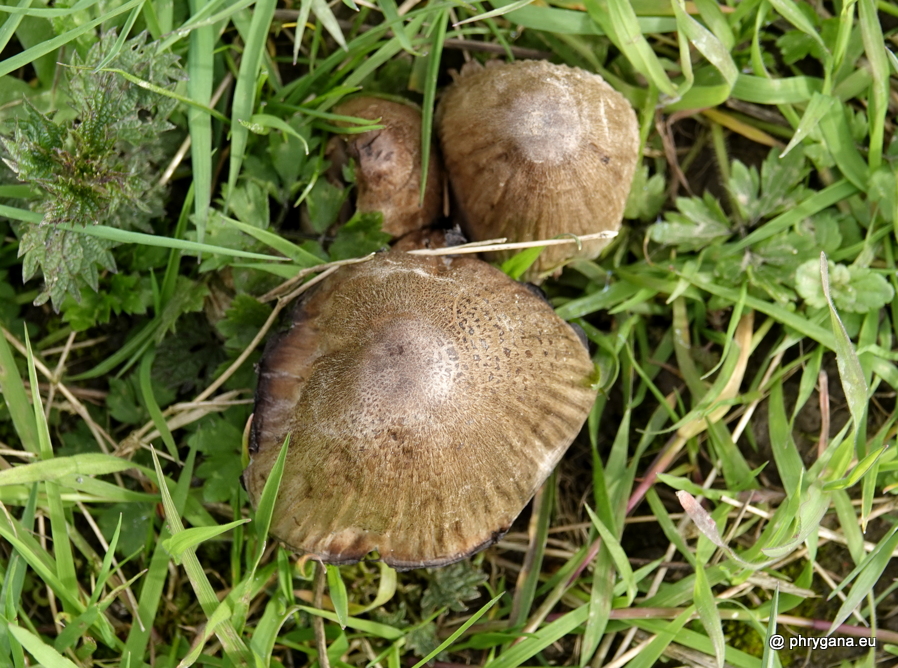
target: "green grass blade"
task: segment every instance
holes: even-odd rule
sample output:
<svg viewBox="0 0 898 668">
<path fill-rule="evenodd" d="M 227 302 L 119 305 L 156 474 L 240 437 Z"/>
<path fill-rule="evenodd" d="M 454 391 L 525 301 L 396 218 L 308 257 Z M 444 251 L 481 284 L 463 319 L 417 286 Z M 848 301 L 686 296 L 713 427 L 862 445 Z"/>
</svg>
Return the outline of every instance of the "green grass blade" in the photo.
<svg viewBox="0 0 898 668">
<path fill-rule="evenodd" d="M 0 536 L 10 544 L 42 581 L 52 589 L 63 602 L 78 614 L 84 611 L 84 606 L 71 591 L 63 585 L 57 575 L 57 566 L 53 558 L 44 550 L 33 536 L 30 531 L 26 531 L 22 525 L 4 514 L 0 513 Z"/>
<path fill-rule="evenodd" d="M 299 14 L 296 23 L 294 38 L 293 59 L 293 65 L 297 64 L 299 53 L 301 47 L 302 39 L 311 9 L 312 0 L 301 0 Z"/>
<path fill-rule="evenodd" d="M 8 622 L 18 622 L 18 613 L 27 570 L 27 564 L 17 550 L 13 550 L 7 565 L 0 594 L 0 605 L 2 609 L 0 628 L 0 664 L 11 664 L 17 668 L 23 668 L 25 664 L 24 653 L 20 644 L 8 632 Z M 37 485 L 31 485 L 22 515 L 21 525 L 25 530 L 32 531 L 35 517 L 37 497 Z"/>
<path fill-rule="evenodd" d="M 7 18 L 0 26 L 0 53 L 4 50 L 12 36 L 14 35 L 24 15 L 24 11 L 30 8 L 33 0 L 20 0 L 16 9 L 21 10 Z"/>
<path fill-rule="evenodd" d="M 856 430 L 860 428 L 867 408 L 867 398 L 869 393 L 862 368 L 849 337 L 834 305 L 830 291 L 828 262 L 825 254 L 821 252 L 820 261 L 821 278 L 825 297 L 827 301 L 835 343 L 834 347 L 841 383 Z"/>
<path fill-rule="evenodd" d="M 0 205 L 0 215 L 12 219 L 36 224 L 41 222 L 43 218 L 41 214 L 27 210 L 4 205 Z"/>
<path fill-rule="evenodd" d="M 814 92 L 823 92 L 823 82 L 815 78 L 803 76 L 787 77 L 776 79 L 767 78 L 740 73 L 732 92 L 732 96 L 743 101 L 759 104 L 788 104 L 803 103 L 809 101 Z"/>
<path fill-rule="evenodd" d="M 62 586 L 67 588 L 69 592 L 78 592 L 78 585 L 66 516 L 56 483 L 46 480 L 45 484 L 57 571 L 57 575 Z M 39 383 L 29 336 L 26 329 L 25 340 L 29 376 L 32 392 L 32 402 L 34 413 L 34 422 L 37 428 L 38 441 L 40 456 L 43 461 L 51 461 L 54 455 L 52 448 L 51 439 L 39 391 Z"/>
<path fill-rule="evenodd" d="M 191 141 L 191 163 L 193 180 L 192 184 L 195 194 L 194 209 L 198 243 L 204 243 L 206 225 L 209 213 L 212 192 L 212 134 L 211 115 L 199 108 L 192 106 L 187 109 L 188 125 Z M 187 97 L 208 109 L 214 86 L 214 53 L 215 35 L 213 26 L 205 26 L 191 31 L 188 48 L 187 68 L 188 72 Z M 201 0 L 190 0 L 191 15 L 196 16 L 203 6 Z"/>
<path fill-rule="evenodd" d="M 164 540 L 172 534 L 167 528 L 163 528 L 159 535 L 147 572 L 144 578 L 138 601 L 137 618 L 131 626 L 122 656 L 124 666 L 140 666 L 146 653 L 158 608 L 163 599 L 164 586 L 166 582 L 170 558 L 163 545 Z M 195 448 L 190 449 L 174 492 L 171 496 L 172 504 L 178 513 L 183 513 L 193 476 L 196 453 Z M 164 478 L 159 477 L 159 482 L 164 485 Z"/>
<path fill-rule="evenodd" d="M 629 60 L 633 67 L 653 83 L 661 93 L 675 100 L 679 95 L 678 90 L 671 81 L 654 51 L 646 40 L 631 4 L 623 0 L 588 0 L 585 4 L 590 17 L 605 31 L 608 36 Z"/>
<path fill-rule="evenodd" d="M 587 505 L 584 508 L 589 516 L 593 525 L 597 530 L 603 541 L 603 547 L 607 549 L 623 582 L 625 582 L 627 587 L 627 595 L 629 602 L 633 601 L 637 595 L 636 583 L 633 577 L 633 573 L 626 555 L 617 538 L 604 524 L 598 517 L 591 507 Z"/>
<path fill-rule="evenodd" d="M 120 29 L 119 34 L 113 46 L 100 63 L 94 68 L 94 72 L 98 72 L 109 64 L 120 52 L 132 29 L 146 2 L 142 2 L 132 10 L 124 26 Z"/>
<path fill-rule="evenodd" d="M 257 567 L 265 548 L 284 469 L 286 458 L 289 448 L 290 437 L 289 433 L 281 447 L 281 448 L 277 459 L 266 481 L 256 509 L 254 529 L 257 545 L 257 549 L 253 567 L 253 571 Z"/>
<path fill-rule="evenodd" d="M 404 632 L 392 626 L 354 617 L 348 617 L 346 620 L 346 627 L 370 634 L 380 638 L 393 641 L 398 640 L 404 636 Z M 321 617 L 332 622 L 339 623 L 336 613 L 301 605 L 297 608 L 309 614 Z"/>
<path fill-rule="evenodd" d="M 391 28 L 405 51 L 414 56 L 419 56 L 420 54 L 414 50 L 411 40 L 405 30 L 402 17 L 399 15 L 397 6 L 395 0 L 379 0 L 378 4 L 384 16 L 386 22 Z"/>
<path fill-rule="evenodd" d="M 99 573 L 97 575 L 94 591 L 91 596 L 88 602 L 89 607 L 97 605 L 100 599 L 100 596 L 105 586 L 111 572 L 113 559 L 119 540 L 121 534 L 122 516 L 120 513 L 113 535 L 108 544 L 109 548 L 104 556 Z"/>
<path fill-rule="evenodd" d="M 43 643 L 40 638 L 29 631 L 16 625 L 10 625 L 8 628 L 10 633 L 15 637 L 17 641 L 35 657 L 40 665 L 49 668 L 79 668 L 76 664 L 71 661 L 60 654 L 53 648 Z"/>
<path fill-rule="evenodd" d="M 76 455 L 61 457 L 57 457 L 20 465 L 0 471 L 0 486 L 20 484 L 31 484 L 35 482 L 56 481 L 66 476 L 75 475 L 87 476 L 107 474 L 131 469 L 136 466 L 130 461 L 114 456 L 98 453 L 82 453 Z"/>
<path fill-rule="evenodd" d="M 79 0 L 71 6 L 66 8 L 29 8 L 6 6 L 0 6 L 0 13 L 6 13 L 16 16 L 21 15 L 33 17 L 54 18 L 68 16 L 87 10 L 97 4 L 99 0 Z"/>
<path fill-rule="evenodd" d="M 777 635 L 777 619 L 779 611 L 779 599 L 780 591 L 778 585 L 774 591 L 773 597 L 771 602 L 769 618 L 767 626 L 767 633 L 763 645 L 763 650 L 761 662 L 762 668 L 772 668 L 779 665 L 776 650 L 772 649 L 772 638 Z"/>
<path fill-rule="evenodd" d="M 845 621 L 848 617 L 873 590 L 879 581 L 883 572 L 890 562 L 892 553 L 898 546 L 898 526 L 894 526 L 867 556 L 867 557 L 850 572 L 831 593 L 829 597 L 831 599 L 853 582 L 851 589 L 840 608 L 826 634 L 830 634 Z"/>
<path fill-rule="evenodd" d="M 161 321 L 157 318 L 145 325 L 119 349 L 114 352 L 105 360 L 89 371 L 68 378 L 69 380 L 78 381 L 94 378 L 104 375 L 129 358 L 143 347 L 147 346 L 161 325 Z"/>
<path fill-rule="evenodd" d="M 859 565 L 867 555 L 864 547 L 864 539 L 857 514 L 848 495 L 844 490 L 834 491 L 832 497 L 842 531 L 846 539 L 846 545 L 855 565 Z"/>
<path fill-rule="evenodd" d="M 0 394 L 2 394 L 15 429 L 25 449 L 29 452 L 36 454 L 40 451 L 38 436 L 38 432 L 31 405 L 28 399 L 24 384 L 16 366 L 15 358 L 5 336 L 5 331 L 0 327 Z M 6 471 L 0 471 L 1 476 Z"/>
<path fill-rule="evenodd" d="M 776 468 L 783 482 L 784 487 L 789 490 L 796 489 L 805 471 L 803 463 L 792 437 L 791 425 L 787 418 L 785 410 L 783 385 L 781 378 L 772 382 L 768 404 L 769 408 L 768 429 Z"/>
<path fill-rule="evenodd" d="M 422 165 L 419 198 L 419 205 L 423 205 L 427 181 L 430 158 L 434 108 L 437 81 L 440 67 L 448 20 L 448 10 L 443 9 L 439 12 L 434 20 L 434 28 L 427 66 L 427 73 L 424 88 L 424 99 L 422 107 L 421 152 Z"/>
<path fill-rule="evenodd" d="M 589 613 L 584 631 L 580 656 L 580 665 L 584 666 L 589 664 L 599 646 L 606 629 L 613 603 L 614 593 L 614 563 L 609 551 L 602 546 L 595 560 L 590 592 Z"/>
<path fill-rule="evenodd" d="M 183 565 L 199 602 L 207 618 L 211 618 L 219 606 L 219 602 L 202 566 L 192 548 L 186 548 L 182 555 Z M 237 666 L 248 666 L 252 663 L 251 653 L 237 632 L 230 620 L 224 620 L 216 634 L 230 660 Z M 171 495 L 166 485 L 161 483 L 160 490 L 169 528 L 173 538 L 185 530 Z M 156 452 L 152 450 L 154 465 L 158 479 L 165 480 Z"/>
<path fill-rule="evenodd" d="M 712 32 L 728 51 L 732 51 L 736 41 L 731 27 L 721 9 L 715 0 L 696 0 L 695 4 L 699 11 L 701 16 Z"/>
<path fill-rule="evenodd" d="M 384 605 L 391 600 L 396 593 L 397 587 L 397 571 L 381 561 L 377 563 L 380 570 L 380 579 L 377 592 L 373 601 L 369 604 L 358 611 L 358 614 L 371 611 Z"/>
<path fill-rule="evenodd" d="M 172 31 L 161 43 L 160 48 L 164 50 L 169 48 L 179 40 L 191 34 L 194 30 L 210 26 L 214 26 L 229 19 L 234 15 L 253 4 L 256 0 L 239 0 L 229 5 L 217 13 L 213 14 L 219 7 L 231 0 L 212 0 L 206 3 L 187 21 L 178 28 Z"/>
<path fill-rule="evenodd" d="M 341 29 L 335 15 L 326 1 L 327 0 L 312 0 L 312 8 L 316 17 L 327 31 L 339 45 L 343 50 L 347 50 L 347 45 Z M 400 27 L 397 32 L 401 31 Z"/>
<path fill-rule="evenodd" d="M 628 665 L 628 668 L 652 668 L 660 658 L 665 649 L 673 642 L 694 613 L 694 609 L 690 606 L 673 620 L 663 625 L 661 630 Z"/>
<path fill-rule="evenodd" d="M 570 634 L 588 619 L 589 605 L 582 605 L 574 610 L 566 613 L 556 620 L 530 635 L 505 652 L 490 664 L 490 668 L 517 668 L 547 647 L 562 638 Z"/>
<path fill-rule="evenodd" d="M 739 76 L 738 70 L 728 50 L 715 35 L 690 16 L 686 11 L 684 0 L 674 0 L 673 5 L 679 29 L 695 47 L 721 74 L 731 90 Z"/>
<path fill-rule="evenodd" d="M 149 246 L 177 249 L 188 252 L 204 252 L 242 258 L 265 260 L 283 261 L 284 258 L 220 247 L 207 244 L 129 231 L 98 225 L 83 227 L 60 223 L 59 228 L 108 240 L 123 243 L 131 243 Z"/>
<path fill-rule="evenodd" d="M 826 80 L 830 82 L 832 74 L 832 57 L 828 47 L 824 42 L 818 30 L 801 10 L 793 0 L 770 0 L 770 3 L 779 14 L 815 42 L 823 56 L 823 61 Z"/>
<path fill-rule="evenodd" d="M 787 155 L 795 146 L 799 144 L 811 133 L 815 131 L 819 124 L 821 118 L 828 113 L 830 106 L 835 100 L 831 97 L 814 92 L 812 97 L 790 142 L 782 152 L 779 157 Z"/>
<path fill-rule="evenodd" d="M 696 568 L 695 575 L 694 601 L 702 624 L 714 648 L 714 654 L 718 668 L 723 668 L 725 659 L 725 648 L 726 644 L 723 632 L 720 613 L 717 607 L 711 587 L 706 575 L 704 567 Z"/>
<path fill-rule="evenodd" d="M 304 147 L 306 156 L 309 154 L 309 147 L 306 139 L 285 121 L 278 117 L 267 114 L 254 114 L 248 121 L 243 123 L 252 129 L 257 126 L 264 129 L 270 128 L 279 130 L 300 140 Z"/>
<path fill-rule="evenodd" d="M 235 87 L 232 108 L 231 139 L 231 150 L 229 162 L 229 172 L 224 213 L 228 213 L 230 196 L 234 191 L 240 174 L 248 139 L 249 131 L 240 121 L 248 121 L 253 113 L 257 79 L 260 69 L 269 27 L 271 23 L 277 0 L 257 0 L 253 11 L 249 32 L 246 38 Z"/>
<path fill-rule="evenodd" d="M 511 3 L 466 19 L 453 24 L 453 27 L 457 28 L 462 25 L 506 15 L 511 12 L 518 10 L 531 4 L 535 0 L 515 0 Z"/>
<path fill-rule="evenodd" d="M 177 534 L 172 536 L 164 541 L 165 547 L 176 560 L 180 560 L 181 555 L 188 549 L 193 549 L 201 543 L 216 537 L 238 526 L 251 521 L 247 518 L 231 522 L 224 525 L 218 525 L 210 527 L 196 527 L 185 529 Z"/>
<path fill-rule="evenodd" d="M 434 650 L 413 666 L 413 668 L 421 668 L 434 658 L 441 652 L 447 649 L 471 626 L 495 605 L 504 594 L 504 592 L 499 594 L 487 603 L 473 615 Z"/>
<path fill-rule="evenodd" d="M 94 29 L 103 23 L 123 13 L 130 11 L 135 7 L 141 4 L 145 0 L 129 0 L 129 1 L 105 13 L 99 17 L 78 26 L 58 36 L 40 44 L 36 45 L 0 62 L 0 77 L 16 71 L 28 65 L 42 56 L 52 52 Z"/>
<path fill-rule="evenodd" d="M 129 73 L 119 69 L 111 68 L 107 68 L 100 71 L 115 73 L 118 74 L 130 82 L 139 87 L 178 101 L 194 110 L 197 110 L 215 118 L 227 124 L 231 120 L 216 110 L 202 103 L 185 96 L 181 95 L 174 91 L 166 89 L 141 79 Z"/>
<path fill-rule="evenodd" d="M 537 493 L 533 501 L 534 515 L 531 519 L 531 528 L 533 532 L 530 545 L 517 580 L 512 607 L 509 617 L 510 627 L 520 627 L 524 625 L 532 607 L 539 584 L 549 527 L 555 499 L 556 479 L 554 471 Z"/>
<path fill-rule="evenodd" d="M 328 588 L 331 600 L 333 604 L 337 620 L 341 628 L 345 629 L 349 614 L 348 610 L 349 604 L 346 586 L 341 576 L 339 567 L 332 565 L 325 565 L 326 571 Z"/>
<path fill-rule="evenodd" d="M 868 119 L 870 131 L 868 159 L 869 168 L 871 172 L 879 168 L 882 162 L 885 121 L 888 110 L 890 89 L 889 68 L 883 33 L 876 5 L 872 0 L 859 0 L 858 4 L 860 29 L 865 51 L 872 75 L 871 91 L 868 100 Z"/>
<path fill-rule="evenodd" d="M 144 354 L 138 373 L 141 393 L 144 404 L 150 415 L 154 425 L 159 432 L 168 452 L 175 461 L 179 461 L 178 449 L 173 437 L 154 395 L 151 379 L 151 372 L 156 353 L 152 347 Z"/>
<path fill-rule="evenodd" d="M 239 221 L 230 217 L 222 216 L 221 220 L 231 226 L 267 245 L 293 261 L 302 268 L 312 267 L 322 264 L 322 259 L 277 234 Z"/>
<path fill-rule="evenodd" d="M 846 180 L 841 180 L 815 193 L 790 210 L 775 217 L 736 243 L 733 247 L 737 251 L 749 248 L 797 224 L 802 220 L 815 214 L 856 194 L 859 190 L 854 184 Z"/>
<path fill-rule="evenodd" d="M 844 105 L 836 99 L 826 113 L 821 116 L 819 127 L 830 153 L 844 176 L 860 190 L 866 191 L 868 178 L 868 165 L 861 155 L 855 144 L 851 131 L 846 118 Z"/>
<path fill-rule="evenodd" d="M 191 651 L 179 662 L 178 668 L 186 668 L 194 664 L 199 659 L 206 644 L 220 624 L 230 617 L 232 611 L 227 599 L 221 602 L 204 627 L 198 639 L 194 641 Z"/>
</svg>

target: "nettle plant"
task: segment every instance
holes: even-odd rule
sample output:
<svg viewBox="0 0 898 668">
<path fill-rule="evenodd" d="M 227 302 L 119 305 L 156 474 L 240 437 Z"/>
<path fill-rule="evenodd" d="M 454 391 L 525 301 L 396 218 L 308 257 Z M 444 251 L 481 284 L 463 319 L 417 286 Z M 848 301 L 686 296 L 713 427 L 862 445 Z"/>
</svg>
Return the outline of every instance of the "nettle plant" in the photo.
<svg viewBox="0 0 898 668">
<path fill-rule="evenodd" d="M 167 120 L 178 101 L 156 90 L 170 91 L 184 76 L 174 55 L 160 49 L 157 43 L 147 43 L 145 33 L 122 43 L 112 31 L 95 43 L 84 55 L 73 54 L 71 64 L 65 68 L 61 88 L 67 102 L 54 112 L 44 113 L 26 99 L 24 116 L 15 122 L 10 132 L 0 135 L 5 152 L 4 161 L 19 179 L 39 192 L 30 209 L 41 217 L 39 222 L 17 222 L 13 227 L 20 240 L 19 257 L 24 256 L 23 277 L 26 282 L 42 272 L 45 283 L 34 304 L 39 305 L 50 301 L 58 312 L 67 294 L 80 302 L 82 286 L 99 289 L 99 269 L 116 271 L 116 263 L 111 251 L 116 242 L 73 231 L 75 227 L 99 224 L 119 229 L 151 231 L 149 221 L 162 212 L 163 190 L 158 184 L 159 165 L 165 156 L 165 132 L 174 127 Z M 149 83 L 158 90 L 136 85 L 127 77 Z"/>
</svg>

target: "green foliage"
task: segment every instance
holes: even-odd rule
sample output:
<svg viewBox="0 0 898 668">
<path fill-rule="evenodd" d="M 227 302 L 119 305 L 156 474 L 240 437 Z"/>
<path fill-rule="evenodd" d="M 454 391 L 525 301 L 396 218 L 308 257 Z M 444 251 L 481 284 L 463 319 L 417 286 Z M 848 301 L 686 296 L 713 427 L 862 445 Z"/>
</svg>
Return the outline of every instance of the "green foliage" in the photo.
<svg viewBox="0 0 898 668">
<path fill-rule="evenodd" d="M 829 278 L 831 294 L 836 307 L 840 312 L 863 313 L 880 309 L 894 298 L 894 290 L 885 277 L 868 268 L 839 264 L 829 261 Z M 796 288 L 801 297 L 813 308 L 824 308 L 827 304 L 822 285 L 819 260 L 809 260 L 800 266 L 796 273 Z"/>
<path fill-rule="evenodd" d="M 406 635 L 406 645 L 413 651 L 415 655 L 422 657 L 428 655 L 439 646 L 440 642 L 437 625 L 432 622 L 426 622 L 415 627 Z"/>
<path fill-rule="evenodd" d="M 479 588 L 486 580 L 488 576 L 479 569 L 474 567 L 468 559 L 443 568 L 432 570 L 431 575 L 431 580 L 424 592 L 421 601 L 422 614 L 426 617 L 444 608 L 456 611 L 462 611 L 466 609 L 464 603 L 480 596 Z"/>
<path fill-rule="evenodd" d="M 111 378 L 109 382 L 110 391 L 106 399 L 106 405 L 112 418 L 127 425 L 136 425 L 144 422 L 149 418 L 149 414 L 142 402 L 139 381 L 136 373 L 132 373 L 123 379 Z M 158 386 L 155 382 L 153 388 L 156 401 L 164 405 L 171 402 L 174 398 L 175 394 L 163 386 Z"/>
<path fill-rule="evenodd" d="M 327 158 L 334 104 L 356 91 L 423 99 L 424 135 L 434 130 L 433 97 L 462 61 L 447 39 L 481 62 L 497 57 L 478 50 L 550 53 L 552 60 L 598 72 L 631 101 L 641 122 L 642 155 L 627 205 L 628 228 L 605 258 L 575 263 L 544 287 L 561 314 L 578 320 L 609 372 L 586 428 L 562 463 L 556 491 L 534 506 L 532 545 L 524 536 L 525 513 L 507 538 L 480 556 L 445 568 L 398 574 L 375 561 L 329 570 L 338 615 L 324 614 L 324 641 L 332 666 L 410 665 L 447 642 L 439 661 L 499 668 L 553 664 L 600 665 L 610 632 L 623 639 L 635 625 L 654 637 L 630 663 L 658 664 L 672 642 L 719 660 L 723 618 L 727 665 L 758 666 L 777 612 L 803 616 L 820 629 L 854 612 L 859 627 L 888 615 L 890 558 L 898 539 L 885 521 L 898 479 L 895 440 L 896 241 L 898 147 L 888 105 L 896 95 L 891 3 L 713 2 L 492 2 L 490 8 L 443 4 L 423 1 L 402 14 L 393 0 L 333 7 L 314 0 L 275 10 L 278 3 L 204 2 L 35 3 L 24 0 L 0 18 L 0 109 L 5 165 L 0 172 L 0 319 L 10 334 L 0 338 L 0 665 L 270 665 L 314 663 L 320 648 L 303 606 L 314 599 L 311 573 L 265 536 L 267 511 L 251 511 L 241 484 L 243 430 L 254 399 L 256 348 L 214 393 L 205 391 L 247 348 L 273 312 L 260 296 L 317 263 L 365 255 L 387 243 L 377 214 L 355 216 L 341 230 L 351 190 L 333 185 Z M 655 562 L 629 572 L 617 551 L 663 555 L 671 544 L 678 562 L 707 566 L 662 577 Z M 71 456 L 104 451 L 131 471 L 73 470 Z M 607 534 L 593 559 L 582 499 L 592 498 Z M 172 164 L 170 195 L 156 187 L 168 151 L 188 137 L 191 147 Z M 199 251 L 193 241 L 285 258 L 280 262 Z M 470 604 L 488 592 L 500 603 L 469 629 Z M 169 458 L 152 467 L 147 434 L 163 430 Z M 673 468 L 649 488 L 646 465 L 658 455 Z M 696 539 L 670 517 L 686 507 L 703 534 Z M 833 588 L 813 575 L 833 571 L 845 598 L 826 601 Z M 81 229 L 131 234 L 126 243 L 70 232 Z M 822 294 L 820 252 L 827 255 L 832 310 Z M 691 506 L 656 488 L 665 485 L 703 497 Z M 873 657 L 800 655 L 810 665 Z M 31 375 L 22 333 L 27 325 L 37 366 Z M 505 266 L 514 274 L 535 251 L 527 251 Z M 183 59 L 191 80 L 183 86 L 174 53 Z M 677 186 L 696 195 L 668 201 Z M 45 287 L 22 282 L 43 272 Z M 175 560 L 166 548 L 190 543 Z M 640 517 L 623 521 L 628 503 Z M 283 16 L 298 28 L 281 33 Z M 692 622 L 697 591 L 701 622 Z M 897 640 L 881 627 L 880 643 Z M 747 499 L 745 479 L 759 490 Z"/>
<path fill-rule="evenodd" d="M 146 313 L 152 302 L 152 292 L 148 279 L 132 274 L 112 274 L 105 289 L 95 291 L 87 288 L 82 288 L 80 302 L 69 296 L 63 304 L 61 309 L 64 321 L 69 323 L 74 331 L 84 331 L 99 324 L 108 324 L 113 313 L 117 315 L 123 314 L 142 315 Z"/>
<path fill-rule="evenodd" d="M 225 339 L 225 346 L 228 350 L 243 352 L 249 345 L 269 316 L 271 310 L 270 306 L 261 303 L 250 295 L 237 294 L 225 314 L 225 318 L 218 322 L 216 326 L 219 332 Z"/>
<path fill-rule="evenodd" d="M 180 320 L 184 314 L 198 312 L 203 309 L 205 298 L 209 295 L 209 290 L 203 283 L 195 282 L 184 276 L 178 276 L 175 288 L 171 298 L 164 306 L 159 316 L 161 324 L 157 334 L 157 340 L 161 341 L 167 333 L 176 331 Z"/>
<path fill-rule="evenodd" d="M 790 209 L 807 196 L 809 191 L 802 185 L 809 172 L 802 149 L 796 148 L 781 158 L 779 150 L 770 151 L 761 168 L 760 173 L 753 167 L 748 167 L 738 160 L 734 160 L 731 165 L 731 175 L 728 186 L 732 199 L 743 219 L 750 224 Z"/>
<path fill-rule="evenodd" d="M 53 119 L 26 100 L 26 115 L 17 122 L 11 134 L 0 138 L 9 158 L 5 160 L 19 180 L 39 188 L 43 196 L 31 208 L 43 216 L 40 224 L 20 223 L 17 230 L 21 238 L 20 256 L 24 256 L 23 274 L 27 281 L 41 271 L 46 283 L 35 304 L 51 301 L 58 311 L 67 293 L 79 301 L 83 284 L 98 289 L 98 268 L 115 272 L 112 243 L 61 229 L 60 224 L 88 225 L 100 224 L 122 229 L 149 229 L 148 221 L 162 211 L 162 193 L 158 187 L 158 165 L 165 153 L 161 135 L 173 127 L 167 120 L 177 101 L 134 85 L 112 72 L 92 70 L 114 50 L 116 35 L 112 31 L 94 44 L 83 58 L 75 53 L 62 78 L 70 109 L 60 109 Z M 176 65 L 176 57 L 153 43 L 147 44 L 145 34 L 126 42 L 107 64 L 168 90 L 183 77 Z"/>
<path fill-rule="evenodd" d="M 225 360 L 225 353 L 221 348 L 212 328 L 203 316 L 190 315 L 179 318 L 177 334 L 166 338 L 157 345 L 152 371 L 153 381 L 171 391 L 189 392 L 194 391 L 211 381 L 214 371 Z M 162 405 L 166 402 L 157 399 Z"/>
<path fill-rule="evenodd" d="M 660 212 L 666 199 L 666 184 L 664 176 L 656 173 L 649 177 L 648 165 L 643 164 L 637 168 L 625 208 L 624 219 L 638 219 L 643 222 L 653 221 Z"/>
<path fill-rule="evenodd" d="M 718 202 L 707 192 L 702 198 L 678 198 L 676 203 L 678 211 L 666 213 L 663 221 L 653 224 L 649 229 L 649 237 L 654 241 L 662 244 L 676 246 L 686 251 L 698 250 L 731 236 L 732 230 L 727 216 Z"/>
<path fill-rule="evenodd" d="M 340 210 L 349 193 L 348 189 L 343 189 L 333 185 L 324 179 L 319 179 L 315 183 L 308 195 L 308 210 L 311 228 L 316 232 L 323 233 L 336 221 Z"/>
<path fill-rule="evenodd" d="M 98 514 L 97 523 L 107 540 L 111 539 L 116 527 L 121 518 L 121 529 L 117 546 L 117 551 L 120 556 L 130 556 L 146 548 L 152 542 L 156 513 L 155 504 L 147 503 L 118 503 L 108 505 Z"/>
<path fill-rule="evenodd" d="M 737 230 L 719 202 L 706 192 L 702 198 L 677 198 L 677 211 L 666 212 L 663 220 L 650 226 L 647 233 L 652 241 L 675 247 L 684 252 L 703 250 L 701 257 L 721 283 L 735 288 L 746 282 L 755 290 L 781 304 L 795 304 L 800 296 L 814 309 L 824 306 L 818 270 L 812 268 L 821 252 L 832 254 L 847 243 L 859 241 L 859 222 L 851 215 L 832 209 L 826 209 L 764 238 L 748 247 L 730 241 Z M 803 151 L 796 147 L 781 159 L 776 148 L 770 152 L 759 171 L 736 160 L 731 163 L 728 187 L 732 202 L 746 226 L 753 227 L 787 213 L 811 194 L 804 184 L 809 170 Z M 832 284 L 837 307 L 848 312 L 863 313 L 880 308 L 892 299 L 893 293 L 885 278 L 860 267 L 852 267 L 850 278 L 844 266 Z M 884 187 L 878 195 L 888 203 L 893 200 Z M 856 295 L 856 289 L 863 289 L 866 295 Z"/>
<path fill-rule="evenodd" d="M 188 440 L 188 444 L 204 455 L 204 461 L 197 467 L 196 475 L 204 480 L 202 494 L 204 502 L 229 502 L 241 487 L 240 479 L 243 469 L 240 454 L 242 431 L 226 420 L 218 416 L 211 416 L 202 422 L 195 432 Z"/>
<path fill-rule="evenodd" d="M 339 229 L 335 238 L 328 249 L 333 260 L 338 260 L 363 256 L 381 249 L 387 245 L 391 238 L 389 234 L 380 231 L 384 217 L 379 212 L 371 213 L 358 212 L 344 225 Z"/>
</svg>

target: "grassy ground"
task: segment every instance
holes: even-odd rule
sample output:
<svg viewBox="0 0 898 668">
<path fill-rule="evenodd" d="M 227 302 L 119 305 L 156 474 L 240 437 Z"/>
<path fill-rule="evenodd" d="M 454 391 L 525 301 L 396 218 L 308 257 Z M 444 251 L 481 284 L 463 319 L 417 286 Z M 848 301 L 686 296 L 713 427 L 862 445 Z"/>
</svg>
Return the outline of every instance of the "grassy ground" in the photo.
<svg viewBox="0 0 898 668">
<path fill-rule="evenodd" d="M 607 0 L 468 3 L 304 0 L 279 7 L 275 0 L 81 0 L 76 3 L 21 0 L 0 6 L 0 130 L 6 167 L 0 167 L 0 665 L 255 665 L 410 666 L 429 659 L 441 665 L 769 666 L 888 665 L 898 649 L 895 584 L 896 415 L 898 308 L 895 263 L 898 218 L 896 2 Z M 583 326 L 594 345 L 602 391 L 582 435 L 531 507 L 498 545 L 454 567 L 398 574 L 375 561 L 320 572 L 266 540 L 266 512 L 252 513 L 241 485 L 241 435 L 251 408 L 260 343 L 286 304 L 278 287 L 324 262 L 361 256 L 384 243 L 369 219 L 332 239 L 324 236 L 349 194 L 326 180 L 324 150 L 338 99 L 357 88 L 404 96 L 421 104 L 429 137 L 435 97 L 465 60 L 546 57 L 600 73 L 629 98 L 639 114 L 643 152 L 623 231 L 599 262 L 577 262 L 546 288 L 560 315 Z M 769 651 L 776 636 L 785 638 L 785 650 Z"/>
</svg>

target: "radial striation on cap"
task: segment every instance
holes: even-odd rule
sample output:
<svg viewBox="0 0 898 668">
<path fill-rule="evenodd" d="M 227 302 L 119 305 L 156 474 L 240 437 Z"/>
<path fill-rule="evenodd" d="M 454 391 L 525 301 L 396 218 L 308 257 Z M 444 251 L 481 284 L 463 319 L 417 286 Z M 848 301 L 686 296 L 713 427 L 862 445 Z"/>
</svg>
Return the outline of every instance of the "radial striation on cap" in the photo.
<svg viewBox="0 0 898 668">
<path fill-rule="evenodd" d="M 579 432 L 595 397 L 592 362 L 576 332 L 538 295 L 480 260 L 413 256 L 392 251 L 360 264 L 342 267 L 308 294 L 295 310 L 292 329 L 268 346 L 262 361 L 251 435 L 251 462 L 243 478 L 255 505 L 286 436 L 291 436 L 285 469 L 270 532 L 291 548 L 330 563 L 353 563 L 376 549 L 385 562 L 400 569 L 450 564 L 494 542 L 507 530 Z"/>
<path fill-rule="evenodd" d="M 445 164 L 467 234 L 475 241 L 503 237 L 515 242 L 547 239 L 566 233 L 581 235 L 619 229 L 639 154 L 638 120 L 629 102 L 599 76 L 576 68 L 539 61 L 521 61 L 488 67 L 467 67 L 441 98 L 436 117 Z M 573 245 L 547 247 L 525 278 L 537 282 L 575 257 L 594 258 L 610 241 L 599 240 Z M 509 253 L 492 256 L 504 259 Z"/>
</svg>

